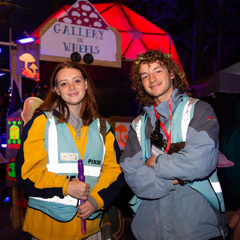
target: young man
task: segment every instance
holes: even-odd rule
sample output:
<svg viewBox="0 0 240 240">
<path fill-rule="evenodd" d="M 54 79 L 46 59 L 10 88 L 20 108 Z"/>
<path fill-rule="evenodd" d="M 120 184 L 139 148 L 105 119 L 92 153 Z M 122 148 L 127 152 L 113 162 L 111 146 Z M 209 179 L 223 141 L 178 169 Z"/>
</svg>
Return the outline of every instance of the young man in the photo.
<svg viewBox="0 0 240 240">
<path fill-rule="evenodd" d="M 185 93 L 188 85 L 178 67 L 168 55 L 156 50 L 152 50 L 138 56 L 132 66 L 132 89 L 137 92 L 137 98 L 140 104 L 144 104 L 143 113 L 134 120 L 130 128 L 125 150 L 120 159 L 121 166 L 127 183 L 135 194 L 131 202 L 132 207 L 136 214 L 133 220 L 132 227 L 133 234 L 138 239 L 147 240 L 193 240 L 224 239 L 225 224 L 221 220 L 225 210 L 220 186 L 216 174 L 216 168 L 218 157 L 218 144 L 219 124 L 213 110 L 209 104 L 190 97 Z"/>
</svg>

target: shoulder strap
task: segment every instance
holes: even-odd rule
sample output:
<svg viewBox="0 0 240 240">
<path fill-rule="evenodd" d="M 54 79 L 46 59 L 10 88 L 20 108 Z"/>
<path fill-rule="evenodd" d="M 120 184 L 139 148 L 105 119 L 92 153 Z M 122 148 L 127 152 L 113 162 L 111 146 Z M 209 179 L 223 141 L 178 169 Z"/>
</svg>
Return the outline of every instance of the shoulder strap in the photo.
<svg viewBox="0 0 240 240">
<path fill-rule="evenodd" d="M 103 138 L 103 142 L 105 143 L 106 135 L 106 131 L 107 129 L 105 120 L 100 118 L 99 121 L 100 119 L 100 134 L 101 134 Z"/>
</svg>

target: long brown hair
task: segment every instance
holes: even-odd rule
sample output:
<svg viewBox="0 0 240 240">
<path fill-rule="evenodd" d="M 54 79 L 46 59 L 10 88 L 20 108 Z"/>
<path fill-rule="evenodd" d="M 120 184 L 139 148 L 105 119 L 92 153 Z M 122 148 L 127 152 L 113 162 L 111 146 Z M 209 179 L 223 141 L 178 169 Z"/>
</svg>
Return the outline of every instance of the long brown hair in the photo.
<svg viewBox="0 0 240 240">
<path fill-rule="evenodd" d="M 138 99 L 140 106 L 141 104 L 145 105 L 149 105 L 153 104 L 154 100 L 153 97 L 148 94 L 145 90 L 142 83 L 141 76 L 139 72 L 141 63 L 142 64 L 149 64 L 155 62 L 159 62 L 159 64 L 163 65 L 167 68 L 169 73 L 173 73 L 175 76 L 173 80 L 173 87 L 185 92 L 187 92 L 188 84 L 183 74 L 177 64 L 171 58 L 171 56 L 158 50 L 149 50 L 143 54 L 139 54 L 132 65 L 131 72 L 131 78 L 132 84 L 131 88 L 132 90 L 137 92 L 137 101 Z"/>
<path fill-rule="evenodd" d="M 67 122 L 70 117 L 70 112 L 69 108 L 66 103 L 62 98 L 61 96 L 56 93 L 55 88 L 56 86 L 57 88 L 57 81 L 56 77 L 59 71 L 65 68 L 74 68 L 80 71 L 84 79 L 87 83 L 88 88 L 86 89 L 86 93 L 84 98 L 82 102 L 82 107 L 80 113 L 84 125 L 90 125 L 90 124 L 93 120 L 93 118 L 99 117 L 98 109 L 97 108 L 97 104 L 94 95 L 94 87 L 92 81 L 85 71 L 83 69 L 78 63 L 70 62 L 71 61 L 67 62 L 66 62 L 58 64 L 56 68 L 55 68 L 51 77 L 50 89 L 45 100 L 44 101 L 35 112 L 36 113 L 40 112 L 45 111 L 49 112 L 54 110 L 56 107 L 59 109 L 60 115 L 58 122 Z"/>
</svg>

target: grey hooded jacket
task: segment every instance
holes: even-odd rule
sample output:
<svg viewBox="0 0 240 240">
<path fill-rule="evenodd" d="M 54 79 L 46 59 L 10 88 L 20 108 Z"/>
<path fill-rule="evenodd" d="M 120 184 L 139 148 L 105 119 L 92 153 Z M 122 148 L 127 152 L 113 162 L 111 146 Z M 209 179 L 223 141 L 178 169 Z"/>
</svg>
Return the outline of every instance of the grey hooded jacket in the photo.
<svg viewBox="0 0 240 240">
<path fill-rule="evenodd" d="M 187 136 L 184 148 L 177 153 L 170 154 L 165 154 L 157 157 L 153 168 L 146 166 L 142 158 L 142 151 L 135 131 L 130 127 L 125 149 L 120 160 L 120 164 L 123 170 L 126 181 L 136 196 L 142 199 L 142 203 L 133 220 L 132 227 L 133 234 L 137 239 L 148 240 L 206 240 L 221 235 L 219 228 L 220 220 L 219 216 L 207 200 L 198 192 L 187 185 L 173 185 L 172 180 L 177 178 L 182 180 L 193 181 L 206 178 L 216 169 L 217 161 L 219 125 L 215 114 L 211 106 L 203 101 L 199 101 L 195 106 L 193 117 L 188 127 Z M 149 157 L 151 156 L 150 145 L 150 135 L 155 125 L 156 119 L 153 106 L 148 106 L 143 108 L 148 116 L 145 132 L 147 141 Z M 159 104 L 156 109 L 160 115 L 160 119 L 167 129 L 170 123 L 169 114 L 168 101 Z M 172 114 L 180 102 L 183 95 L 175 89 L 172 95 Z"/>
</svg>

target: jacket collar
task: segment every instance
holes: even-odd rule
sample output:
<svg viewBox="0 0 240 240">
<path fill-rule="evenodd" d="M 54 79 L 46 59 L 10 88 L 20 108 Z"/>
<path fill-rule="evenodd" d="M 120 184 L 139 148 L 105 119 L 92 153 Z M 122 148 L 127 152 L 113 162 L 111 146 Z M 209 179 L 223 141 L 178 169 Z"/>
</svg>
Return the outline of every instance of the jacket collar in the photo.
<svg viewBox="0 0 240 240">
<path fill-rule="evenodd" d="M 169 118 L 169 110 L 168 101 L 164 101 L 166 102 L 163 102 L 156 107 L 157 112 L 160 114 L 160 119 L 163 123 L 164 124 Z M 171 97 L 172 113 L 174 113 L 178 105 L 184 96 L 187 94 L 180 92 L 176 87 L 173 92 Z M 155 126 L 156 117 L 155 114 L 153 105 L 149 106 L 146 106 L 143 108 L 144 110 L 150 118 L 151 120 L 152 125 Z"/>
</svg>

